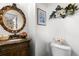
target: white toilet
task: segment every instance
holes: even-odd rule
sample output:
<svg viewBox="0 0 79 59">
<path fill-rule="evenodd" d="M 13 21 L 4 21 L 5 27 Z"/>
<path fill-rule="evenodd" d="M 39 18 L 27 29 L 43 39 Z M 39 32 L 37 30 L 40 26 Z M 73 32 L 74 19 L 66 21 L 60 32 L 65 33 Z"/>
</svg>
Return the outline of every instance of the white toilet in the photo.
<svg viewBox="0 0 79 59">
<path fill-rule="evenodd" d="M 55 56 L 71 56 L 71 47 L 68 46 L 55 43 L 51 43 L 51 47 L 52 55 Z"/>
</svg>

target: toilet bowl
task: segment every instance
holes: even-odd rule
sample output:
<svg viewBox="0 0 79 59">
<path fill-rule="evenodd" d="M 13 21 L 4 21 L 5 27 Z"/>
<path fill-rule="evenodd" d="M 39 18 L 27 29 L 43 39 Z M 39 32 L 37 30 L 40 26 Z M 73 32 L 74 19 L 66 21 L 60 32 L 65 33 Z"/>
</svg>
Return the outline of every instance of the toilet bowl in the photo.
<svg viewBox="0 0 79 59">
<path fill-rule="evenodd" d="M 55 56 L 71 56 L 71 47 L 69 46 L 64 45 L 55 43 L 51 43 L 51 47 L 52 55 Z"/>
</svg>

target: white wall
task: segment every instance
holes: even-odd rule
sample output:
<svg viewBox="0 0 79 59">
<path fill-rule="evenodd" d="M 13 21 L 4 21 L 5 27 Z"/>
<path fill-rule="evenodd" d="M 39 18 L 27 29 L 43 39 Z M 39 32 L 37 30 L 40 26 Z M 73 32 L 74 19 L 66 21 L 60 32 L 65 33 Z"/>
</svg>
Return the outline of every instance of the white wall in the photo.
<svg viewBox="0 0 79 59">
<path fill-rule="evenodd" d="M 29 7 L 27 7 L 28 9 L 27 9 L 27 13 L 28 13 L 28 19 L 27 19 L 28 31 L 29 33 L 28 33 L 30 37 L 32 39 L 32 44 L 31 45 L 32 45 L 32 51 L 34 56 L 35 55 L 35 43 L 37 38 L 36 38 L 36 15 L 35 12 L 36 12 L 35 4 L 34 3 L 29 3 L 27 6 Z M 26 6 L 26 5 L 25 6 Z"/>
<path fill-rule="evenodd" d="M 69 4 L 59 4 L 53 3 L 55 4 L 51 3 L 53 4 L 49 3 L 50 4 L 44 4 L 40 3 L 41 4 L 36 4 L 38 9 L 39 8 L 40 8 L 46 11 L 47 19 L 46 18 L 47 21 L 46 26 L 37 25 L 36 30 L 37 28 L 37 39 L 36 46 L 37 44 L 36 49 L 36 55 L 49 55 L 50 54 L 49 51 L 48 43 L 51 42 L 52 42 L 53 38 L 57 36 L 62 36 L 66 39 L 65 40 L 67 43 L 68 44 L 71 46 L 72 50 L 73 50 L 72 55 L 79 55 L 79 25 L 78 27 L 79 23 L 79 10 L 75 15 L 69 16 L 67 16 L 67 17 L 63 19 L 64 18 L 50 19 L 49 21 L 49 15 L 52 13 L 53 9 L 54 11 L 57 5 L 61 5 L 63 7 L 67 6 Z M 79 4 L 78 5 L 79 7 Z"/>
<path fill-rule="evenodd" d="M 36 31 L 37 36 L 36 39 L 37 37 L 36 43 L 36 48 L 35 46 L 36 50 L 35 48 L 36 52 L 37 57 L 39 55 L 46 55 L 47 54 L 47 50 L 46 49 L 47 46 L 46 43 L 47 45 L 46 40 L 51 38 L 49 38 L 50 31 L 47 30 L 49 29 L 46 24 L 46 26 L 37 25 L 36 29 L 37 33 Z M 45 11 L 47 10 L 47 6 L 43 4 L 36 4 L 36 7 L 41 9 Z M 46 14 L 46 16 L 47 16 L 47 15 Z"/>
</svg>

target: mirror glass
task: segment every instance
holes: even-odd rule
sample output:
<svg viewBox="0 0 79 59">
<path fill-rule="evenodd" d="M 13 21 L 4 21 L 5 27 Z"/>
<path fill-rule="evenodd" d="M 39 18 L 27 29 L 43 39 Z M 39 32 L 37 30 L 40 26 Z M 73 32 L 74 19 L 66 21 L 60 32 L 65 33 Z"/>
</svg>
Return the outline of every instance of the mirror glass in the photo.
<svg viewBox="0 0 79 59">
<path fill-rule="evenodd" d="M 23 18 L 21 14 L 15 10 L 10 10 L 6 12 L 3 14 L 3 22 L 6 27 L 11 30 L 20 30 L 18 29 L 22 28 L 24 22 Z"/>
</svg>

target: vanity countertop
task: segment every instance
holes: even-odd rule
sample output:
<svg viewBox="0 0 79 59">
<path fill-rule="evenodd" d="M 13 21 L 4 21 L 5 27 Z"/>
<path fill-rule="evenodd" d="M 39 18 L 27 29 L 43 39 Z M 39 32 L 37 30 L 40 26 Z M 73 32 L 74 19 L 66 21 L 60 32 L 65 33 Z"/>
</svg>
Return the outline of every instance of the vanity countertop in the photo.
<svg viewBox="0 0 79 59">
<path fill-rule="evenodd" d="M 28 42 L 31 40 L 29 39 L 12 39 L 14 40 L 10 40 L 0 41 L 0 46 L 3 45 L 10 44 L 19 43 L 27 41 Z"/>
</svg>

